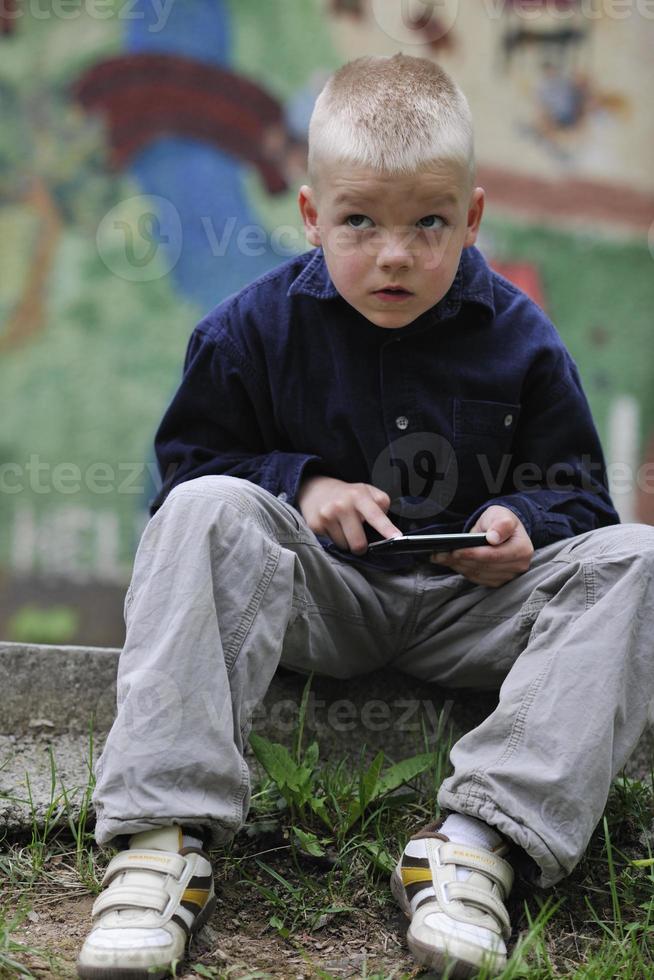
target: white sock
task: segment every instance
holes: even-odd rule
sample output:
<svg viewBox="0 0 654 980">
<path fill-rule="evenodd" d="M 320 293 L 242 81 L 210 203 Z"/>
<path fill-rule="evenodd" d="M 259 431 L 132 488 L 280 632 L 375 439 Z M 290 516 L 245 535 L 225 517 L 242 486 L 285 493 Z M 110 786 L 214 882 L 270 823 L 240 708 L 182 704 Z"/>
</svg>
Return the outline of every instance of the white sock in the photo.
<svg viewBox="0 0 654 980">
<path fill-rule="evenodd" d="M 438 831 L 456 843 L 474 845 L 491 850 L 501 842 L 501 836 L 496 830 L 480 820 L 465 814 L 450 813 Z"/>
<path fill-rule="evenodd" d="M 157 828 L 131 835 L 129 839 L 129 848 L 150 848 L 176 852 L 183 847 L 194 847 L 202 849 L 202 840 L 194 834 L 186 831 L 178 825 L 172 825 L 165 827 Z"/>
<path fill-rule="evenodd" d="M 438 831 L 455 843 L 476 846 L 491 850 L 500 843 L 501 837 L 495 830 L 485 823 L 477 819 L 467 815 L 452 812 L 446 819 Z M 468 869 L 457 867 L 457 880 L 466 880 L 472 872 Z"/>
</svg>

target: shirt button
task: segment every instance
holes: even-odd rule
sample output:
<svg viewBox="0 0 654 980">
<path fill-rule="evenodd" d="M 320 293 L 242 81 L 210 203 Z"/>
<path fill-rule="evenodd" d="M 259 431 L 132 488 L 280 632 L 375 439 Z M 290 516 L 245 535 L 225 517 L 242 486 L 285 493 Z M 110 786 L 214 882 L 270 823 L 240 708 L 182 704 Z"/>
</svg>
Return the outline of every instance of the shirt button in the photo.
<svg viewBox="0 0 654 980">
<path fill-rule="evenodd" d="M 288 498 L 286 492 L 282 491 L 277 496 L 280 501 L 284 503 L 287 502 Z"/>
<path fill-rule="evenodd" d="M 513 415 L 511 414 L 507 414 L 504 418 L 504 426 L 508 428 L 512 424 L 513 420 Z"/>
<path fill-rule="evenodd" d="M 409 424 L 409 419 L 405 416 L 401 415 L 396 418 L 395 422 L 397 429 L 403 430 L 407 428 Z"/>
</svg>

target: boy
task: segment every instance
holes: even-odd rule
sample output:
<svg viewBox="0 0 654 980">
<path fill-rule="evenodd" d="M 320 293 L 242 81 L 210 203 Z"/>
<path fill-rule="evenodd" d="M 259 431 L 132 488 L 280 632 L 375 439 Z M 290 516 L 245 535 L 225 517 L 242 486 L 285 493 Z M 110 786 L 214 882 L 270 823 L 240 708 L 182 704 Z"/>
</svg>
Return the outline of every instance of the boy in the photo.
<svg viewBox="0 0 654 980">
<path fill-rule="evenodd" d="M 309 180 L 298 196 L 311 251 L 296 257 L 223 302 L 199 324 L 189 342 L 183 380 L 157 432 L 156 447 L 164 482 L 138 549 L 125 607 L 127 635 L 120 663 L 118 714 L 97 767 L 96 841 L 127 847 L 111 860 L 78 964 L 80 977 L 161 977 L 214 907 L 212 876 L 201 838 L 218 846 L 238 829 L 248 812 L 249 780 L 243 749 L 253 708 L 263 698 L 278 664 L 345 678 L 387 665 L 442 685 L 502 688 L 498 708 L 453 748 L 454 774 L 440 787 L 439 804 L 450 813 L 409 840 L 392 880 L 392 890 L 410 920 L 408 945 L 420 963 L 469 975 L 483 962 L 494 973 L 504 967 L 510 926 L 504 903 L 513 881 L 508 847 L 530 858 L 539 884 L 550 886 L 575 867 L 601 815 L 611 782 L 641 736 L 651 695 L 651 656 L 647 625 L 654 529 L 638 525 L 620 527 L 606 488 L 602 453 L 574 363 L 545 315 L 515 287 L 491 271 L 474 246 L 483 212 L 484 191 L 475 186 L 470 114 L 464 96 L 444 72 L 429 60 L 400 56 L 357 59 L 334 74 L 316 102 L 309 135 Z M 367 542 L 418 529 L 487 531 L 488 546 L 424 558 L 375 556 Z"/>
</svg>

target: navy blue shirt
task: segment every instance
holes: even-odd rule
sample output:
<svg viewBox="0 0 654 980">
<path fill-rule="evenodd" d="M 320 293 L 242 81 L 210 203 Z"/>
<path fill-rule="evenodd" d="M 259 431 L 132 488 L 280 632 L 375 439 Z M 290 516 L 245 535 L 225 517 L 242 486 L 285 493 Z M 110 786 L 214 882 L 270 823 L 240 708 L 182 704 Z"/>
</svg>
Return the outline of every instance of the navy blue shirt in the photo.
<svg viewBox="0 0 654 980">
<path fill-rule="evenodd" d="M 491 270 L 477 248 L 464 249 L 453 284 L 442 300 L 407 326 L 394 329 L 377 327 L 342 298 L 331 281 L 321 248 L 296 256 L 221 303 L 200 322 L 189 339 L 182 381 L 156 433 L 155 447 L 163 484 L 149 508 L 153 515 L 176 484 L 208 474 L 223 474 L 250 480 L 297 509 L 297 492 L 303 476 L 316 473 L 379 487 L 391 495 L 390 520 L 405 532 L 468 530 L 491 503 L 508 507 L 520 518 L 535 547 L 619 521 L 607 489 L 604 458 L 578 372 L 557 331 L 539 307 L 510 282 Z M 425 556 L 356 556 L 338 549 L 328 537 L 319 536 L 322 546 L 352 562 L 395 570 L 425 560 Z M 377 531 L 364 524 L 369 541 L 380 539 Z"/>
</svg>

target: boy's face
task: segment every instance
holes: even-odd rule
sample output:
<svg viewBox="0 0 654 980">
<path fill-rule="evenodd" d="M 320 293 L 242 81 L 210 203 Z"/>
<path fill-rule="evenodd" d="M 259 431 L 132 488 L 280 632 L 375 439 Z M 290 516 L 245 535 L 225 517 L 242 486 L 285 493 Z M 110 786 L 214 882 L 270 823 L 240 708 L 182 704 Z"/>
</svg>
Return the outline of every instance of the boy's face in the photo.
<svg viewBox="0 0 654 980">
<path fill-rule="evenodd" d="M 323 166 L 314 188 L 304 185 L 300 190 L 298 200 L 309 242 L 314 245 L 322 245 L 329 274 L 336 288 L 346 301 L 377 326 L 390 329 L 406 326 L 437 303 L 448 291 L 456 274 L 462 249 L 475 243 L 483 211 L 484 193 L 481 188 L 470 190 L 462 168 L 451 162 L 441 162 L 410 175 L 388 175 L 367 168 Z"/>
</svg>

